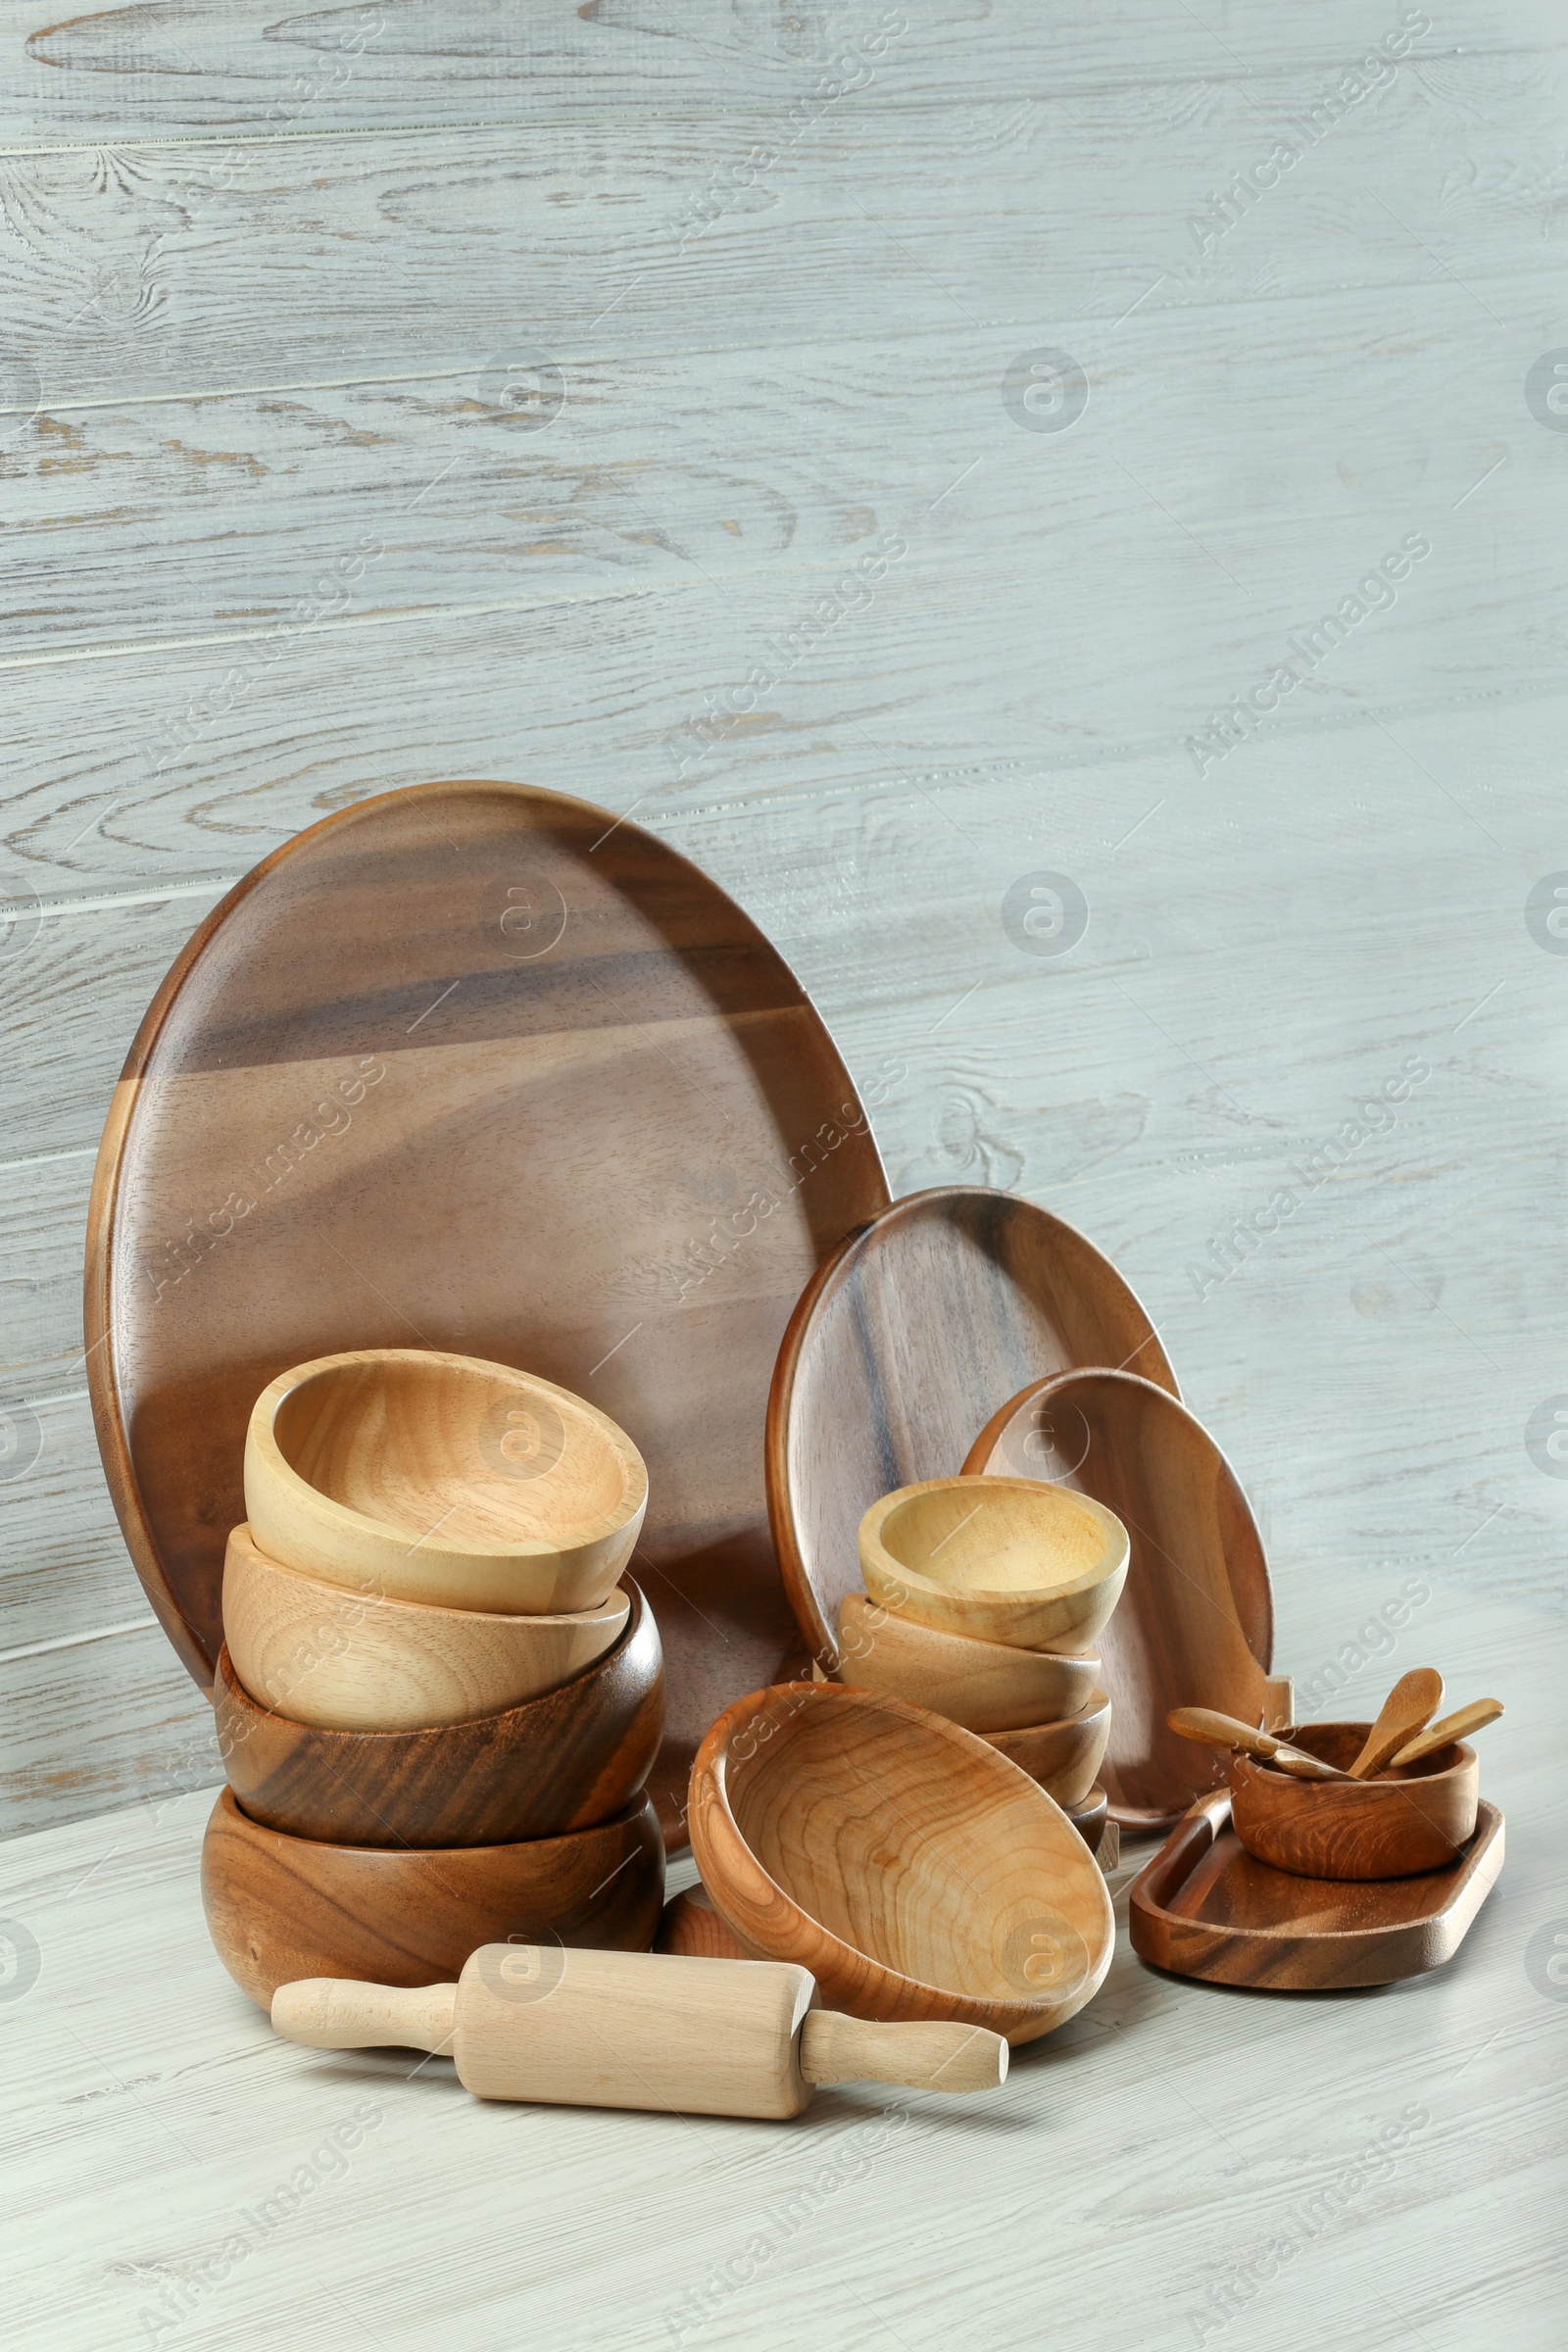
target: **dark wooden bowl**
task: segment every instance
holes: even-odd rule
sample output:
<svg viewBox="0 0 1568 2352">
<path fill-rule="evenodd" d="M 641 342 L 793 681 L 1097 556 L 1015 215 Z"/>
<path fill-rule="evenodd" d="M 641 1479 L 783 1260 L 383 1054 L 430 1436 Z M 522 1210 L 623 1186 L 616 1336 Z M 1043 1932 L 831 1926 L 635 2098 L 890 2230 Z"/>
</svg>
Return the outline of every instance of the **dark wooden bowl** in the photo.
<svg viewBox="0 0 1568 2352">
<path fill-rule="evenodd" d="M 958 2019 L 1026 2042 L 1062 2025 L 1094 1996 L 1111 1963 L 1115 1927 L 1103 1879 L 1071 1820 L 1022 1773 L 977 1736 L 907 1703 L 831 1684 L 797 1683 L 761 1690 L 732 1704 L 709 1731 L 693 1767 L 690 1821 L 692 1846 L 710 1901 L 753 1956 L 797 1962 L 815 1976 L 823 2004 L 868 2020 Z"/>
<path fill-rule="evenodd" d="M 220 1958 L 244 1992 L 266 2010 L 278 1984 L 322 1975 L 409 1987 L 455 1980 L 475 1947 L 509 1938 L 605 1949 L 647 1950 L 659 1924 L 663 1879 L 663 1844 L 653 1803 L 644 1796 L 611 1822 L 558 1838 L 421 1851 L 347 1845 L 284 1836 L 248 1819 L 225 1788 L 210 1819 L 202 1851 L 202 1895 L 209 1931 Z"/>
<path fill-rule="evenodd" d="M 1324 1782 L 1293 1779 L 1274 1767 L 1238 1754 L 1231 1757 L 1232 1823 L 1239 1840 L 1254 1858 L 1298 1876 L 1335 1881 L 1373 1881 L 1419 1875 L 1454 1863 L 1476 1830 L 1479 1802 L 1477 1758 L 1469 1744 L 1454 1742 L 1391 1775 L 1366 1781 Z M 1366 1723 L 1327 1723 L 1293 1729 L 1280 1737 L 1344 1769 L 1354 1759 L 1372 1728 Z"/>
<path fill-rule="evenodd" d="M 1097 1784 L 1080 1805 L 1063 1808 L 1067 1817 L 1091 1852 L 1099 1859 L 1106 1832 L 1109 1808 L 1107 1792 L 1102 1785 Z"/>
<path fill-rule="evenodd" d="M 626 1806 L 647 1780 L 663 1732 L 664 1681 L 658 1625 L 634 1580 L 624 1577 L 631 1614 L 615 1647 L 570 1683 L 499 1713 L 422 1731 L 348 1732 L 307 1726 L 267 1711 L 240 1685 L 225 1647 L 220 1653 L 214 1693 L 219 1744 L 230 1786 L 253 1820 L 286 1834 L 349 1845 L 426 1848 L 497 1845 L 554 1836 L 603 1823 Z"/>
</svg>

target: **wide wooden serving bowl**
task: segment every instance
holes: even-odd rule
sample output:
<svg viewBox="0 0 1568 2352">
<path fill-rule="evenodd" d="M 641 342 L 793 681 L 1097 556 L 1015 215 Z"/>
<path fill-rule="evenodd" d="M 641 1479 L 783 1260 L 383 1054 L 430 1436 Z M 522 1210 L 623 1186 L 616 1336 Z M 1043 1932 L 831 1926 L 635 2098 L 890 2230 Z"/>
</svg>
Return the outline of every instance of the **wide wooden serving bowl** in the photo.
<svg viewBox="0 0 1568 2352">
<path fill-rule="evenodd" d="M 638 1541 L 649 1497 L 646 1468 L 634 1444 L 608 1416 L 563 1388 L 510 1367 L 433 1350 L 389 1348 L 349 1351 L 293 1368 L 263 1389 L 249 1417 L 243 1465 L 247 1515 L 261 1548 L 298 1570 L 405 1600 L 506 1613 L 574 1612 L 594 1607 L 612 1592 Z"/>
<path fill-rule="evenodd" d="M 521 1616 L 390 1599 L 295 1572 L 259 1548 L 248 1525 L 231 1532 L 225 1556 L 222 1609 L 226 1645 L 239 1682 L 257 1698 L 295 1722 L 343 1730 L 418 1730 L 453 1724 L 514 1705 L 564 1685 L 606 1653 L 622 1635 L 629 1613 L 629 1596 L 619 1590 L 594 1608 L 564 1615 Z"/>
<path fill-rule="evenodd" d="M 823 2004 L 869 2020 L 960 2019 L 1023 2042 L 1050 2032 L 1083 2007 L 1102 1984 L 1113 1954 L 1113 1916 L 1102 1877 L 1067 1816 L 1024 1774 L 970 1732 L 910 1704 L 829 1684 L 796 1683 L 752 1693 L 727 1709 L 708 1732 L 693 1768 L 690 1824 L 693 1850 L 710 1901 L 753 1955 L 801 1963 L 816 1977 Z"/>
<path fill-rule="evenodd" d="M 1095 1787 L 1108 1741 L 1111 1723 L 1111 1703 L 1105 1691 L 1098 1690 L 1076 1717 L 1028 1728 L 983 1735 L 991 1745 L 1028 1774 L 1055 1802 L 1068 1811 L 1084 1803 Z"/>
<path fill-rule="evenodd" d="M 202 1854 L 202 1894 L 208 1927 L 219 1957 L 244 1992 L 265 2010 L 279 1984 L 311 1976 L 340 1977 L 407 1987 L 456 1980 L 470 1952 L 485 1942 L 513 1940 L 625 1950 L 649 1949 L 659 1922 L 663 1883 L 663 1844 L 652 1801 L 643 1797 L 608 1823 L 564 1837 L 504 1844 L 409 1851 L 327 1843 L 282 1835 L 248 1819 L 225 1788 L 209 1822 Z"/>
<path fill-rule="evenodd" d="M 664 1722 L 664 1679 L 659 1629 L 637 1584 L 623 1580 L 631 1609 L 625 1629 L 612 1649 L 571 1682 L 507 1710 L 432 1730 L 349 1732 L 304 1725 L 260 1706 L 241 1686 L 225 1648 L 220 1652 L 214 1696 L 217 1735 L 229 1785 L 252 1819 L 283 1833 L 351 1845 L 428 1848 L 457 1845 L 496 1845 L 549 1837 L 602 1823 L 622 1809 L 643 1787 L 657 1755 Z"/>
<path fill-rule="evenodd" d="M 867 1592 L 888 1609 L 938 1630 L 1038 1650 L 1083 1650 L 1110 1618 L 1125 1582 L 1129 1553 L 1128 1532 L 1110 1511 L 1088 1495 L 1024 1479 L 961 1476 L 924 1481 L 887 1494 L 864 1513 L 858 1532 L 861 1567 Z"/>
<path fill-rule="evenodd" d="M 1480 1805 L 1476 1750 L 1457 1740 L 1387 1776 L 1367 1780 L 1297 1781 L 1274 1767 L 1241 1755 L 1230 1758 L 1232 1825 L 1247 1852 L 1278 1869 L 1318 1880 L 1368 1881 L 1417 1876 L 1453 1863 L 1475 1834 Z M 1370 1723 L 1323 1723 L 1291 1730 L 1279 1736 L 1344 1770 L 1355 1759 L 1371 1729 Z"/>
<path fill-rule="evenodd" d="M 1097 1655 L 1038 1651 L 937 1630 L 876 1603 L 864 1594 L 847 1594 L 838 1609 L 839 1683 L 906 1700 L 980 1733 L 1022 1730 L 1075 1715 L 1088 1705 L 1098 1686 L 1101 1660 Z"/>
</svg>

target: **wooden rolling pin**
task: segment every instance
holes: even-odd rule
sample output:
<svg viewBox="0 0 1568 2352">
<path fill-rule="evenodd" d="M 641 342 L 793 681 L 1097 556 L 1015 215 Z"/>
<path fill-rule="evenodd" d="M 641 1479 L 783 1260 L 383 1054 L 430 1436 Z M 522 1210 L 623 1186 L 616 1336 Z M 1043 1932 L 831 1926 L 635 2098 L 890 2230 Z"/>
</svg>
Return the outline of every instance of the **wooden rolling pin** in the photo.
<svg viewBox="0 0 1568 2352">
<path fill-rule="evenodd" d="M 956 2022 L 868 2023 L 815 2007 L 817 1985 L 808 1971 L 792 1964 L 491 1943 L 470 1955 L 458 1982 L 412 1990 L 321 1977 L 281 1984 L 273 1996 L 270 2019 L 278 2034 L 307 2046 L 330 2049 L 400 2045 L 452 2056 L 464 2086 L 480 2098 L 786 2119 L 806 2109 L 815 2085 L 864 2080 L 950 2092 L 995 2087 L 1007 2076 L 1007 2043 L 996 2034 Z"/>
</svg>

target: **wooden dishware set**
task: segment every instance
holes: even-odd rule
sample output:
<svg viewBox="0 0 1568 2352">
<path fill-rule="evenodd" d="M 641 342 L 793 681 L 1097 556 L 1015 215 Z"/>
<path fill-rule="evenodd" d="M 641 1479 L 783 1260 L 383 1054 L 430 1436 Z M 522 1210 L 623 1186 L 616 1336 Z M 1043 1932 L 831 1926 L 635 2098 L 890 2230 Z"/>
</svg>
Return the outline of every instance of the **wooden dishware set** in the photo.
<svg viewBox="0 0 1568 2352">
<path fill-rule="evenodd" d="M 203 1886 L 210 1931 L 230 1974 L 264 2006 L 280 1983 L 330 1971 L 415 1986 L 459 1970 L 476 1943 L 508 1936 L 641 1948 L 649 1942 L 662 1891 L 662 1839 L 643 1788 L 663 1727 L 660 1640 L 637 1586 L 623 1576 L 647 1508 L 647 1473 L 634 1446 L 609 1418 L 560 1388 L 506 1367 L 420 1349 L 343 1352 L 284 1372 L 258 1396 L 245 1437 L 244 1489 L 249 1518 L 227 1538 L 215 1708 L 229 1780 L 204 1841 Z"/>
<path fill-rule="evenodd" d="M 454 782 L 366 802 L 305 832 L 244 879 L 188 943 L 138 1031 L 105 1129 L 89 1220 L 86 1354 L 104 1468 L 134 1564 L 171 1640 L 213 1700 L 227 1777 L 203 1851 L 208 1923 L 224 1965 L 291 2037 L 331 2049 L 378 2039 L 448 2051 L 478 2095 L 789 2116 L 819 2082 L 864 2079 L 975 2089 L 1094 1997 L 1114 1951 L 1106 1869 L 1120 1832 L 1169 1834 L 1133 1891 L 1134 1946 L 1161 1967 L 1237 1983 L 1374 1983 L 1448 1957 L 1501 1866 L 1501 1815 L 1443 1816 L 1459 1859 L 1394 1879 L 1311 1881 L 1277 1857 L 1307 1831 L 1279 1793 L 1348 1807 L 1465 1778 L 1462 1733 L 1380 1782 L 1297 1779 L 1169 1723 L 1184 1708 L 1276 1739 L 1295 1707 L 1273 1672 L 1268 1564 L 1240 1482 L 1194 1415 L 1133 1291 L 1082 1235 L 1028 1200 L 971 1186 L 890 1200 L 865 1110 L 816 1012 L 765 938 L 710 880 L 637 826 L 540 789 Z M 660 1916 L 663 1850 L 689 1838 L 704 1881 Z M 1316 1726 L 1286 1740 L 1338 1775 L 1355 1727 Z M 1335 1863 L 1374 1831 L 1346 1811 L 1317 1830 Z M 1323 1926 L 1327 1886 L 1389 1914 Z"/>
</svg>

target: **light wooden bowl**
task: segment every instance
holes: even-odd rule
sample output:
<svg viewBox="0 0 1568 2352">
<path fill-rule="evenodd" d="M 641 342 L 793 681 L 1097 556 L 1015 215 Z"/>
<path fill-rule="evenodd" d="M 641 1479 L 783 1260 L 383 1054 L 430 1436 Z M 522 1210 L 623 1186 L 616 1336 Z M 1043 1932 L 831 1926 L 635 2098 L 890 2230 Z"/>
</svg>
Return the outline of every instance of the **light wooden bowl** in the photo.
<svg viewBox="0 0 1568 2352">
<path fill-rule="evenodd" d="M 213 1697 L 219 1749 L 237 1800 L 255 1821 L 287 1834 L 350 1845 L 431 1847 L 501 1844 L 549 1837 L 602 1823 L 623 1809 L 648 1778 L 664 1727 L 664 1683 L 658 1626 L 633 1579 L 625 1579 L 631 1613 L 621 1638 L 591 1668 L 556 1690 L 504 1711 L 431 1730 L 352 1732 L 302 1725 L 259 1705 L 240 1685 L 225 1647 L 220 1654 Z"/>
<path fill-rule="evenodd" d="M 1238 1754 L 1230 1758 L 1232 1824 L 1244 1847 L 1258 1860 L 1301 1877 L 1342 1881 L 1388 1880 L 1424 1874 L 1454 1863 L 1475 1833 L 1480 1805 L 1476 1751 L 1465 1742 L 1453 1742 L 1396 1772 L 1370 1780 L 1311 1781 L 1294 1779 L 1271 1766 Z M 1370 1731 L 1371 1725 L 1324 1723 L 1295 1729 L 1280 1736 L 1344 1770 L 1355 1759 Z"/>
<path fill-rule="evenodd" d="M 349 1846 L 288 1837 L 250 1821 L 224 1788 L 209 1821 L 202 1855 L 202 1896 L 209 1931 L 220 1961 L 248 1996 L 265 2010 L 279 1983 L 325 1975 L 408 1987 L 456 1980 L 469 1954 L 482 1943 L 510 1940 L 626 1950 L 648 1950 L 659 1923 L 663 1882 L 663 1845 L 652 1801 L 644 1797 L 608 1823 L 567 1836 L 508 1844 L 415 1851 Z"/>
<path fill-rule="evenodd" d="M 920 1708 L 830 1684 L 796 1683 L 755 1692 L 733 1704 L 707 1733 L 692 1772 L 690 1827 L 693 1850 L 710 1902 L 754 1955 L 801 1963 L 816 1977 L 823 2004 L 871 2020 L 956 2018 L 1025 2042 L 1065 2022 L 1095 1994 L 1111 1962 L 1114 1924 L 1103 1879 L 1072 1823 L 1024 1774 L 971 1733 Z"/>
<path fill-rule="evenodd" d="M 984 1735 L 990 1744 L 1028 1774 L 1057 1804 L 1070 1811 L 1084 1803 L 1095 1787 L 1110 1735 L 1111 1703 L 1105 1692 L 1099 1690 L 1076 1717 L 1027 1728 Z"/>
<path fill-rule="evenodd" d="M 516 1616 L 382 1598 L 298 1573 L 260 1550 L 248 1525 L 231 1532 L 225 1555 L 222 1603 L 225 1640 L 236 1674 L 251 1695 L 294 1722 L 346 1731 L 422 1730 L 488 1715 L 560 1688 L 603 1656 L 618 1641 L 629 1617 L 629 1597 L 619 1590 L 597 1607 L 570 1615 Z"/>
<path fill-rule="evenodd" d="M 861 1569 L 868 1593 L 892 1611 L 938 1630 L 1038 1650 L 1067 1651 L 1087 1648 L 1111 1615 L 1125 1581 L 1129 1552 L 1127 1530 L 1104 1505 L 1064 1487 L 998 1477 L 962 1476 L 923 1481 L 886 1494 L 865 1513 L 858 1530 Z"/>
<path fill-rule="evenodd" d="M 917 1704 L 980 1734 L 1023 1730 L 1074 1715 L 1089 1704 L 1100 1678 L 1100 1657 L 1022 1649 L 1011 1644 L 939 1631 L 880 1605 L 864 1594 L 847 1594 L 839 1606 L 839 1683 Z"/>
<path fill-rule="evenodd" d="M 243 1466 L 247 1515 L 261 1548 L 298 1570 L 403 1600 L 515 1614 L 575 1612 L 594 1607 L 612 1592 L 637 1543 L 647 1504 L 647 1473 L 636 1446 L 609 1417 L 564 1389 L 508 1367 L 431 1350 L 378 1348 L 325 1357 L 279 1375 L 259 1396 L 249 1418 Z"/>
</svg>

